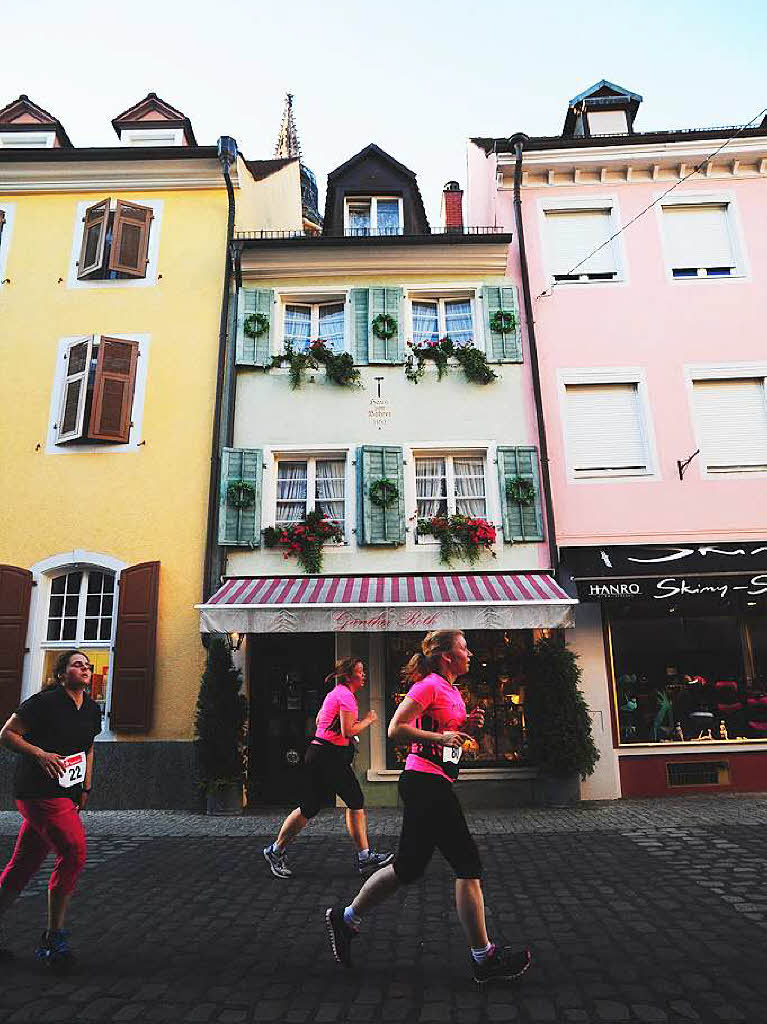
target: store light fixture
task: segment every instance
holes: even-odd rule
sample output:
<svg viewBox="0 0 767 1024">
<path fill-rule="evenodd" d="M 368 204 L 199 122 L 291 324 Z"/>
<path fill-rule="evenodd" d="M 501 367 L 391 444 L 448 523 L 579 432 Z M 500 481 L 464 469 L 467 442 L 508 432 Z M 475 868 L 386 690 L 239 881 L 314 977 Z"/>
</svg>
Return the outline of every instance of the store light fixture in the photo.
<svg viewBox="0 0 767 1024">
<path fill-rule="evenodd" d="M 227 639 L 227 645 L 230 651 L 233 652 L 240 650 L 244 638 L 244 634 L 235 631 L 226 633 Z"/>
</svg>

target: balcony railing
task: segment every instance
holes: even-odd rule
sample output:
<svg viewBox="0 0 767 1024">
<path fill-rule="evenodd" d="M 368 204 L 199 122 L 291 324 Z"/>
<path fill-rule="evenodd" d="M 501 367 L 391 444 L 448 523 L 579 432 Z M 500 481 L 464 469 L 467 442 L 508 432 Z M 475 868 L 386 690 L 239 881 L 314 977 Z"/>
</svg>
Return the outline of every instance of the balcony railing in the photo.
<svg viewBox="0 0 767 1024">
<path fill-rule="evenodd" d="M 235 233 L 235 240 L 284 240 L 315 237 L 326 238 L 360 238 L 364 237 L 389 238 L 396 237 L 404 239 L 412 237 L 487 235 L 508 233 L 508 229 L 501 226 L 464 226 L 459 228 L 435 227 L 426 232 L 404 232 L 388 229 L 347 229 L 339 231 L 332 231 L 319 236 L 309 234 L 302 231 L 280 230 L 241 231 Z"/>
</svg>

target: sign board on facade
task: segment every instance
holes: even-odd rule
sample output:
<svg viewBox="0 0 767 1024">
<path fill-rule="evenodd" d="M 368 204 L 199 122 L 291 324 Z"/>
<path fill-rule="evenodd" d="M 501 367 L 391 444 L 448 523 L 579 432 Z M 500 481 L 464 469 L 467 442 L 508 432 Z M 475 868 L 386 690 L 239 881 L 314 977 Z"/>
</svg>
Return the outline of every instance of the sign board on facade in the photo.
<svg viewBox="0 0 767 1024">
<path fill-rule="evenodd" d="M 723 599 L 739 594 L 753 598 L 767 596 L 767 572 L 748 577 L 740 574 L 728 576 L 679 576 L 671 577 L 620 579 L 608 578 L 577 581 L 578 598 L 583 601 L 646 599 L 650 598 L 660 601 L 670 601 L 684 598 L 705 597 Z"/>
</svg>

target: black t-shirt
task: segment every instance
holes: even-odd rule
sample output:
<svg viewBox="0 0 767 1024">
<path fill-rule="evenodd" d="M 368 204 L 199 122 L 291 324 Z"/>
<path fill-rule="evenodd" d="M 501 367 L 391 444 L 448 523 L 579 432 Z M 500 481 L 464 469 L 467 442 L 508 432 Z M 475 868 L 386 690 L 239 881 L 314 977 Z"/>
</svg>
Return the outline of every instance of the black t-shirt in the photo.
<svg viewBox="0 0 767 1024">
<path fill-rule="evenodd" d="M 34 695 L 22 703 L 16 712 L 27 731 L 24 737 L 28 742 L 48 752 L 67 755 L 90 751 L 94 738 L 101 730 L 101 713 L 98 705 L 85 694 L 79 710 L 61 684 Z M 64 789 L 45 772 L 34 757 L 20 754 L 15 772 L 14 793 L 16 799 L 48 799 L 56 797 L 69 797 L 78 803 L 82 790 L 82 783 Z"/>
</svg>

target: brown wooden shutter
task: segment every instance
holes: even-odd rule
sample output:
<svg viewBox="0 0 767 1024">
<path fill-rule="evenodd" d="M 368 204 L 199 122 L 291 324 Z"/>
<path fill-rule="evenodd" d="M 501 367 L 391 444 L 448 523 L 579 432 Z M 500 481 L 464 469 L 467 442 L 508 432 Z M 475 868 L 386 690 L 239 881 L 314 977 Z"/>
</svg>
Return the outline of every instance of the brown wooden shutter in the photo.
<svg viewBox="0 0 767 1024">
<path fill-rule="evenodd" d="M 112 239 L 109 261 L 109 269 L 137 277 L 146 277 L 146 269 L 150 226 L 153 216 L 151 208 L 141 206 L 117 200 L 113 224 Z"/>
<path fill-rule="evenodd" d="M 33 577 L 28 570 L 7 565 L 0 565 L 0 723 L 4 723 L 16 709 L 20 701 L 23 666 Z"/>
<path fill-rule="evenodd" d="M 99 346 L 97 365 L 95 375 L 88 437 L 95 440 L 105 440 L 117 443 L 127 443 L 130 438 L 131 414 L 135 387 L 139 342 L 102 337 Z"/>
<path fill-rule="evenodd" d="M 86 209 L 83 221 L 84 225 L 80 255 L 77 267 L 77 275 L 78 279 L 86 278 L 95 272 L 103 269 L 110 208 L 110 199 L 106 199 Z"/>
<path fill-rule="evenodd" d="M 145 562 L 126 568 L 120 573 L 118 609 L 111 701 L 111 724 L 113 729 L 122 732 L 146 732 L 150 726 L 153 700 L 159 576 L 160 562 Z"/>
</svg>

